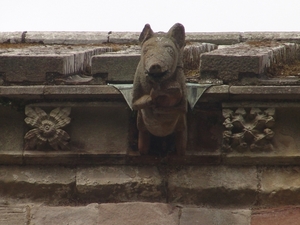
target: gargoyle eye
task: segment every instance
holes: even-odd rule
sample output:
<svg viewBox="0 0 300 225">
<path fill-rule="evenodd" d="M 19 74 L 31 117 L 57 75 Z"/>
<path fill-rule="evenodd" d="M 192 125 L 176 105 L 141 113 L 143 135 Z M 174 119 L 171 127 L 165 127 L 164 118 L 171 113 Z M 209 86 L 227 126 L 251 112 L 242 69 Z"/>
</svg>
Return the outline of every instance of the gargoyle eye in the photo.
<svg viewBox="0 0 300 225">
<path fill-rule="evenodd" d="M 173 48 L 169 47 L 167 47 L 166 50 L 167 51 L 169 55 L 173 57 L 175 54 Z"/>
</svg>

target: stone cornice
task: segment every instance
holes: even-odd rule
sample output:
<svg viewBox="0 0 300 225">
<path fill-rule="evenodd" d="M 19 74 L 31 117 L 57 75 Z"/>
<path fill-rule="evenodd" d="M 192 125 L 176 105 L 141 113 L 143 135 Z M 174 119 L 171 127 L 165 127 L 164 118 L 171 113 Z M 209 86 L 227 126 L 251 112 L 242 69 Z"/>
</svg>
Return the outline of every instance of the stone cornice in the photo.
<svg viewBox="0 0 300 225">
<path fill-rule="evenodd" d="M 108 32 L 71 32 L 43 31 L 45 32 L 37 31 L 17 31 L 15 32 L 0 32 L 0 43 L 33 43 L 56 44 L 100 44 L 105 43 L 108 41 L 112 43 L 125 44 L 137 44 L 140 32 L 113 32 L 109 35 Z M 234 44 L 251 40 L 270 40 L 287 42 L 300 43 L 300 32 L 186 32 L 186 40 L 193 42 L 204 42 L 222 45 Z"/>
</svg>

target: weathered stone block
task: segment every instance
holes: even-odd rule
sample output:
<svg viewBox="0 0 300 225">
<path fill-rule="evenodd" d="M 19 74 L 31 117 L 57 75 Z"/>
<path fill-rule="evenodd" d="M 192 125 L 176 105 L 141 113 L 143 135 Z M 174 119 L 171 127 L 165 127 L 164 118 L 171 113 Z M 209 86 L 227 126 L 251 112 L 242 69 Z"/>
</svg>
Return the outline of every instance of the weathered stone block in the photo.
<svg viewBox="0 0 300 225">
<path fill-rule="evenodd" d="M 186 40 L 189 41 L 194 42 L 211 43 L 219 45 L 229 45 L 236 44 L 241 42 L 241 34 L 243 33 L 237 32 L 186 32 Z"/>
<path fill-rule="evenodd" d="M 0 193 L 15 198 L 24 199 L 28 198 L 33 199 L 41 199 L 52 202 L 57 204 L 64 201 L 69 201 L 68 196 L 73 193 L 73 187 L 75 183 L 75 172 L 73 169 L 69 169 L 61 167 L 34 167 L 26 166 L 28 167 L 8 166 L 0 166 Z"/>
<path fill-rule="evenodd" d="M 28 99 L 32 98 L 35 99 L 39 99 L 43 97 L 44 91 L 44 86 L 40 85 L 35 85 L 37 86 L 0 86 L 0 96 L 2 97 L 23 99 Z"/>
<path fill-rule="evenodd" d="M 123 166 L 100 166 L 102 167 L 80 168 L 78 169 L 76 177 L 76 185 L 79 197 L 80 198 L 89 199 L 93 199 L 93 201 L 108 202 L 141 201 L 160 201 L 165 197 L 162 185 L 162 179 L 158 171 L 155 167 L 145 167 Z"/>
<path fill-rule="evenodd" d="M 0 43 L 20 43 L 22 39 L 22 33 L 24 32 L 20 32 L 20 31 L 18 32 L 1 32 L 0 35 Z"/>
<path fill-rule="evenodd" d="M 99 74 L 108 74 L 107 81 L 110 82 L 132 82 L 134 77 L 135 72 L 140 59 L 140 54 L 105 54 L 101 55 L 92 57 L 92 68 L 91 66 L 92 75 Z"/>
<path fill-rule="evenodd" d="M 196 155 L 201 154 L 201 153 L 214 155 L 215 154 L 222 154 L 219 150 L 222 143 L 222 132 L 223 128 L 221 123 L 218 123 L 222 117 L 221 111 L 215 105 L 201 102 L 196 105 L 192 112 L 187 114 L 188 138 L 188 152 L 191 152 L 191 155 L 195 154 Z"/>
<path fill-rule="evenodd" d="M 101 54 L 113 50 L 109 47 L 72 46 L 72 47 L 62 46 L 28 45 L 24 44 L 24 46 L 17 47 L 3 50 L 0 55 L 0 73 L 2 74 L 4 82 L 13 83 L 29 82 L 36 83 L 45 83 L 47 76 L 66 75 L 77 73 L 87 70 L 90 66 L 91 57 L 94 55 Z"/>
<path fill-rule="evenodd" d="M 80 150 L 87 153 L 106 154 L 126 154 L 128 147 L 129 114 L 130 112 L 126 103 L 109 102 L 105 103 L 93 103 L 84 105 L 76 104 L 72 108 L 71 115 L 72 121 L 70 125 L 71 149 L 74 150 Z"/>
<path fill-rule="evenodd" d="M 298 204 L 300 201 L 300 182 L 299 178 L 300 172 L 300 167 L 297 166 L 293 167 L 273 167 L 261 168 L 260 179 L 261 180 L 260 185 L 261 186 L 260 190 L 260 194 L 261 204 L 266 205 L 283 205 Z"/>
<path fill-rule="evenodd" d="M 74 73 L 74 55 L 56 55 L 56 56 L 38 55 L 24 56 L 0 54 L 0 64 L 1 72 L 4 73 L 4 81 L 7 82 L 17 83 L 26 82 L 32 82 L 41 83 L 46 81 L 46 74 L 47 72 L 63 74 L 69 74 Z"/>
<path fill-rule="evenodd" d="M 183 64 L 185 69 L 188 70 L 197 70 L 199 69 L 200 61 L 200 57 L 202 53 L 209 52 L 214 50 L 218 48 L 218 46 L 213 44 L 207 43 L 192 43 L 185 46 L 183 52 Z"/>
<path fill-rule="evenodd" d="M 45 31 L 41 32 L 37 31 L 27 31 L 25 39 L 26 43 L 33 43 L 56 44 L 69 44 L 73 45 L 84 44 L 102 44 L 107 42 L 116 43 L 137 43 L 140 32 L 112 32 L 109 36 L 107 32 L 64 32 L 66 31 L 59 32 Z M 3 37 L 10 37 L 10 35 L 8 34 Z M 6 32 L 11 33 L 13 32 Z"/>
<path fill-rule="evenodd" d="M 74 98 L 79 99 L 83 99 L 81 98 L 88 99 L 103 98 L 108 99 L 123 98 L 121 94 L 118 90 L 111 86 L 103 85 L 59 85 L 53 86 L 47 85 L 43 87 L 43 93 L 45 98 L 50 99 L 56 99 L 61 98 L 59 99 L 65 98 L 70 99 Z M 0 86 L 0 92 L 2 88 Z"/>
<path fill-rule="evenodd" d="M 99 204 L 99 224 L 104 225 L 126 224 L 135 225 L 142 225 L 140 224 L 147 225 L 174 225 L 179 224 L 179 209 L 173 206 L 167 204 L 157 203 L 146 203 L 137 202 L 133 203 L 111 204 Z"/>
<path fill-rule="evenodd" d="M 56 225 L 61 224 L 80 225 L 85 224 L 92 225 L 105 224 L 99 222 L 99 205 L 95 203 L 94 204 L 90 204 L 86 206 L 77 207 L 61 206 L 54 207 L 40 206 L 36 206 L 31 209 L 30 214 L 30 224 Z"/>
<path fill-rule="evenodd" d="M 245 99 L 257 100 L 261 101 L 267 99 L 275 99 L 273 100 L 283 99 L 285 100 L 299 98 L 300 96 L 300 91 L 298 86 L 233 86 L 229 87 L 229 92 L 231 99 L 236 100 L 247 100 Z"/>
<path fill-rule="evenodd" d="M 105 54 L 92 57 L 92 75 L 103 74 L 108 74 L 107 82 L 132 82 L 135 74 L 136 68 L 140 59 L 140 50 L 139 46 L 134 48 L 128 48 L 127 50 L 114 53 Z M 190 70 L 198 70 L 200 62 L 200 55 L 205 52 L 209 52 L 215 49 L 217 49 L 217 45 L 212 44 L 208 43 L 192 43 L 184 47 L 183 60 L 185 69 Z"/>
<path fill-rule="evenodd" d="M 269 41 L 279 41 L 283 42 L 296 43 L 300 44 L 300 32 L 243 32 L 245 33 L 241 33 L 242 41 L 262 41 L 260 40 Z"/>
<path fill-rule="evenodd" d="M 251 225 L 268 225 L 281 224 L 298 225 L 299 223 L 300 210 L 299 206 L 293 206 L 295 207 L 290 206 L 286 206 L 286 207 L 275 208 L 265 209 L 253 210 L 251 218 Z"/>
<path fill-rule="evenodd" d="M 235 204 L 239 205 L 248 204 L 253 204 L 255 201 L 258 181 L 255 167 L 229 167 L 221 166 L 215 167 L 211 166 L 207 167 L 186 167 L 178 171 L 171 171 L 168 181 L 168 193 L 170 202 L 179 202 L 185 204 L 209 204 L 224 205 L 222 204 L 230 205 Z"/>
<path fill-rule="evenodd" d="M 207 53 L 201 54 L 200 70 L 201 78 L 205 79 L 212 78 L 222 79 L 226 83 L 237 83 L 241 80 L 247 82 L 245 79 L 250 79 L 252 83 L 251 77 L 255 76 L 258 78 L 263 75 L 266 75 L 267 69 L 275 64 L 292 60 L 297 58 L 297 53 L 298 45 L 290 43 L 285 44 L 277 43 L 266 43 L 263 42 L 259 43 L 247 43 L 239 44 L 220 49 Z"/>
<path fill-rule="evenodd" d="M 251 210 L 230 210 L 220 209 L 198 208 L 183 208 L 180 220 L 180 225 L 220 225 L 228 224 L 233 225 L 248 225 L 250 224 L 251 214 Z"/>
<path fill-rule="evenodd" d="M 4 104 L 9 104 L 6 106 L 0 106 L 0 125 L 1 129 L 0 142 L 0 164 L 18 163 L 18 164 L 22 163 L 23 143 L 24 128 L 23 125 L 23 116 L 21 112 L 16 110 L 12 108 L 9 101 L 2 103 Z"/>
<path fill-rule="evenodd" d="M 54 44 L 72 44 L 70 45 L 77 44 L 101 44 L 106 41 L 107 41 L 107 33 L 103 32 L 64 32 L 66 31 L 61 32 L 43 31 L 44 32 L 36 31 L 28 31 L 26 34 L 26 43 L 33 43 Z"/>
<path fill-rule="evenodd" d="M 0 224 L 3 225 L 20 225 L 29 224 L 29 217 L 28 219 L 29 212 L 29 208 L 24 206 L 16 206 L 0 205 Z"/>
</svg>

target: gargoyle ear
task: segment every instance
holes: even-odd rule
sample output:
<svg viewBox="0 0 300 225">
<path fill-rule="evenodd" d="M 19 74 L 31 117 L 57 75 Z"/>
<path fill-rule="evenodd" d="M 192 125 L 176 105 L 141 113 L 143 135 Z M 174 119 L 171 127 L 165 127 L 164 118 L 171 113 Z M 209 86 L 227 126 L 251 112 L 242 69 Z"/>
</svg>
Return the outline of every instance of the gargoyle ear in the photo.
<svg viewBox="0 0 300 225">
<path fill-rule="evenodd" d="M 176 24 L 172 26 L 168 32 L 168 36 L 174 40 L 178 45 L 181 48 L 185 46 L 185 29 L 183 25 L 179 23 L 176 23 Z"/>
<path fill-rule="evenodd" d="M 148 25 L 147 23 L 143 29 L 142 33 L 140 34 L 139 39 L 140 43 L 142 44 L 147 40 L 152 37 L 154 33 L 151 28 L 149 24 Z"/>
</svg>

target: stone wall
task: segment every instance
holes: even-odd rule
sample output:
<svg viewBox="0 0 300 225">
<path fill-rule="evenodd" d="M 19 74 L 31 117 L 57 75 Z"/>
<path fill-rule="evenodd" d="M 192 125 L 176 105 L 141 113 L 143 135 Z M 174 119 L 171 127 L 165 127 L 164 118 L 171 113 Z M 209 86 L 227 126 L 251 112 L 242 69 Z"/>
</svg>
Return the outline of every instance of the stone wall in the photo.
<svg viewBox="0 0 300 225">
<path fill-rule="evenodd" d="M 103 212 L 111 207 L 133 209 L 148 206 L 166 217 L 160 220 L 190 224 L 199 220 L 199 216 L 210 224 L 216 224 L 215 214 L 235 224 L 250 224 L 250 219 L 260 221 L 265 212 L 261 211 L 251 215 L 249 208 L 299 204 L 300 194 L 299 174 L 300 152 L 299 148 L 300 96 L 299 82 L 300 68 L 300 33 L 186 33 L 187 42 L 184 51 L 184 71 L 187 78 L 187 89 L 196 102 L 187 112 L 188 146 L 185 156 L 177 156 L 174 152 L 172 135 L 165 138 L 151 137 L 155 149 L 148 155 L 140 155 L 137 149 L 136 111 L 132 111 L 123 94 L 128 97 L 140 54 L 140 48 L 137 43 L 138 33 L 126 33 L 114 32 L 109 35 L 103 32 L 14 32 L 0 34 L 0 206 L 4 213 L 17 212 L 25 221 L 39 222 L 61 210 L 73 214 L 67 218 L 75 218 L 72 210 L 81 210 L 95 213 L 95 218 L 106 216 Z M 23 206 L 9 207 L 3 199 L 22 204 L 29 202 L 43 202 L 46 206 L 27 205 L 24 212 Z M 242 207 L 248 210 L 214 209 L 198 208 L 206 205 L 216 207 Z M 91 204 L 96 204 L 65 209 L 64 205 L 73 206 Z M 217 223 L 222 224 L 223 219 L 218 219 Z"/>
</svg>

